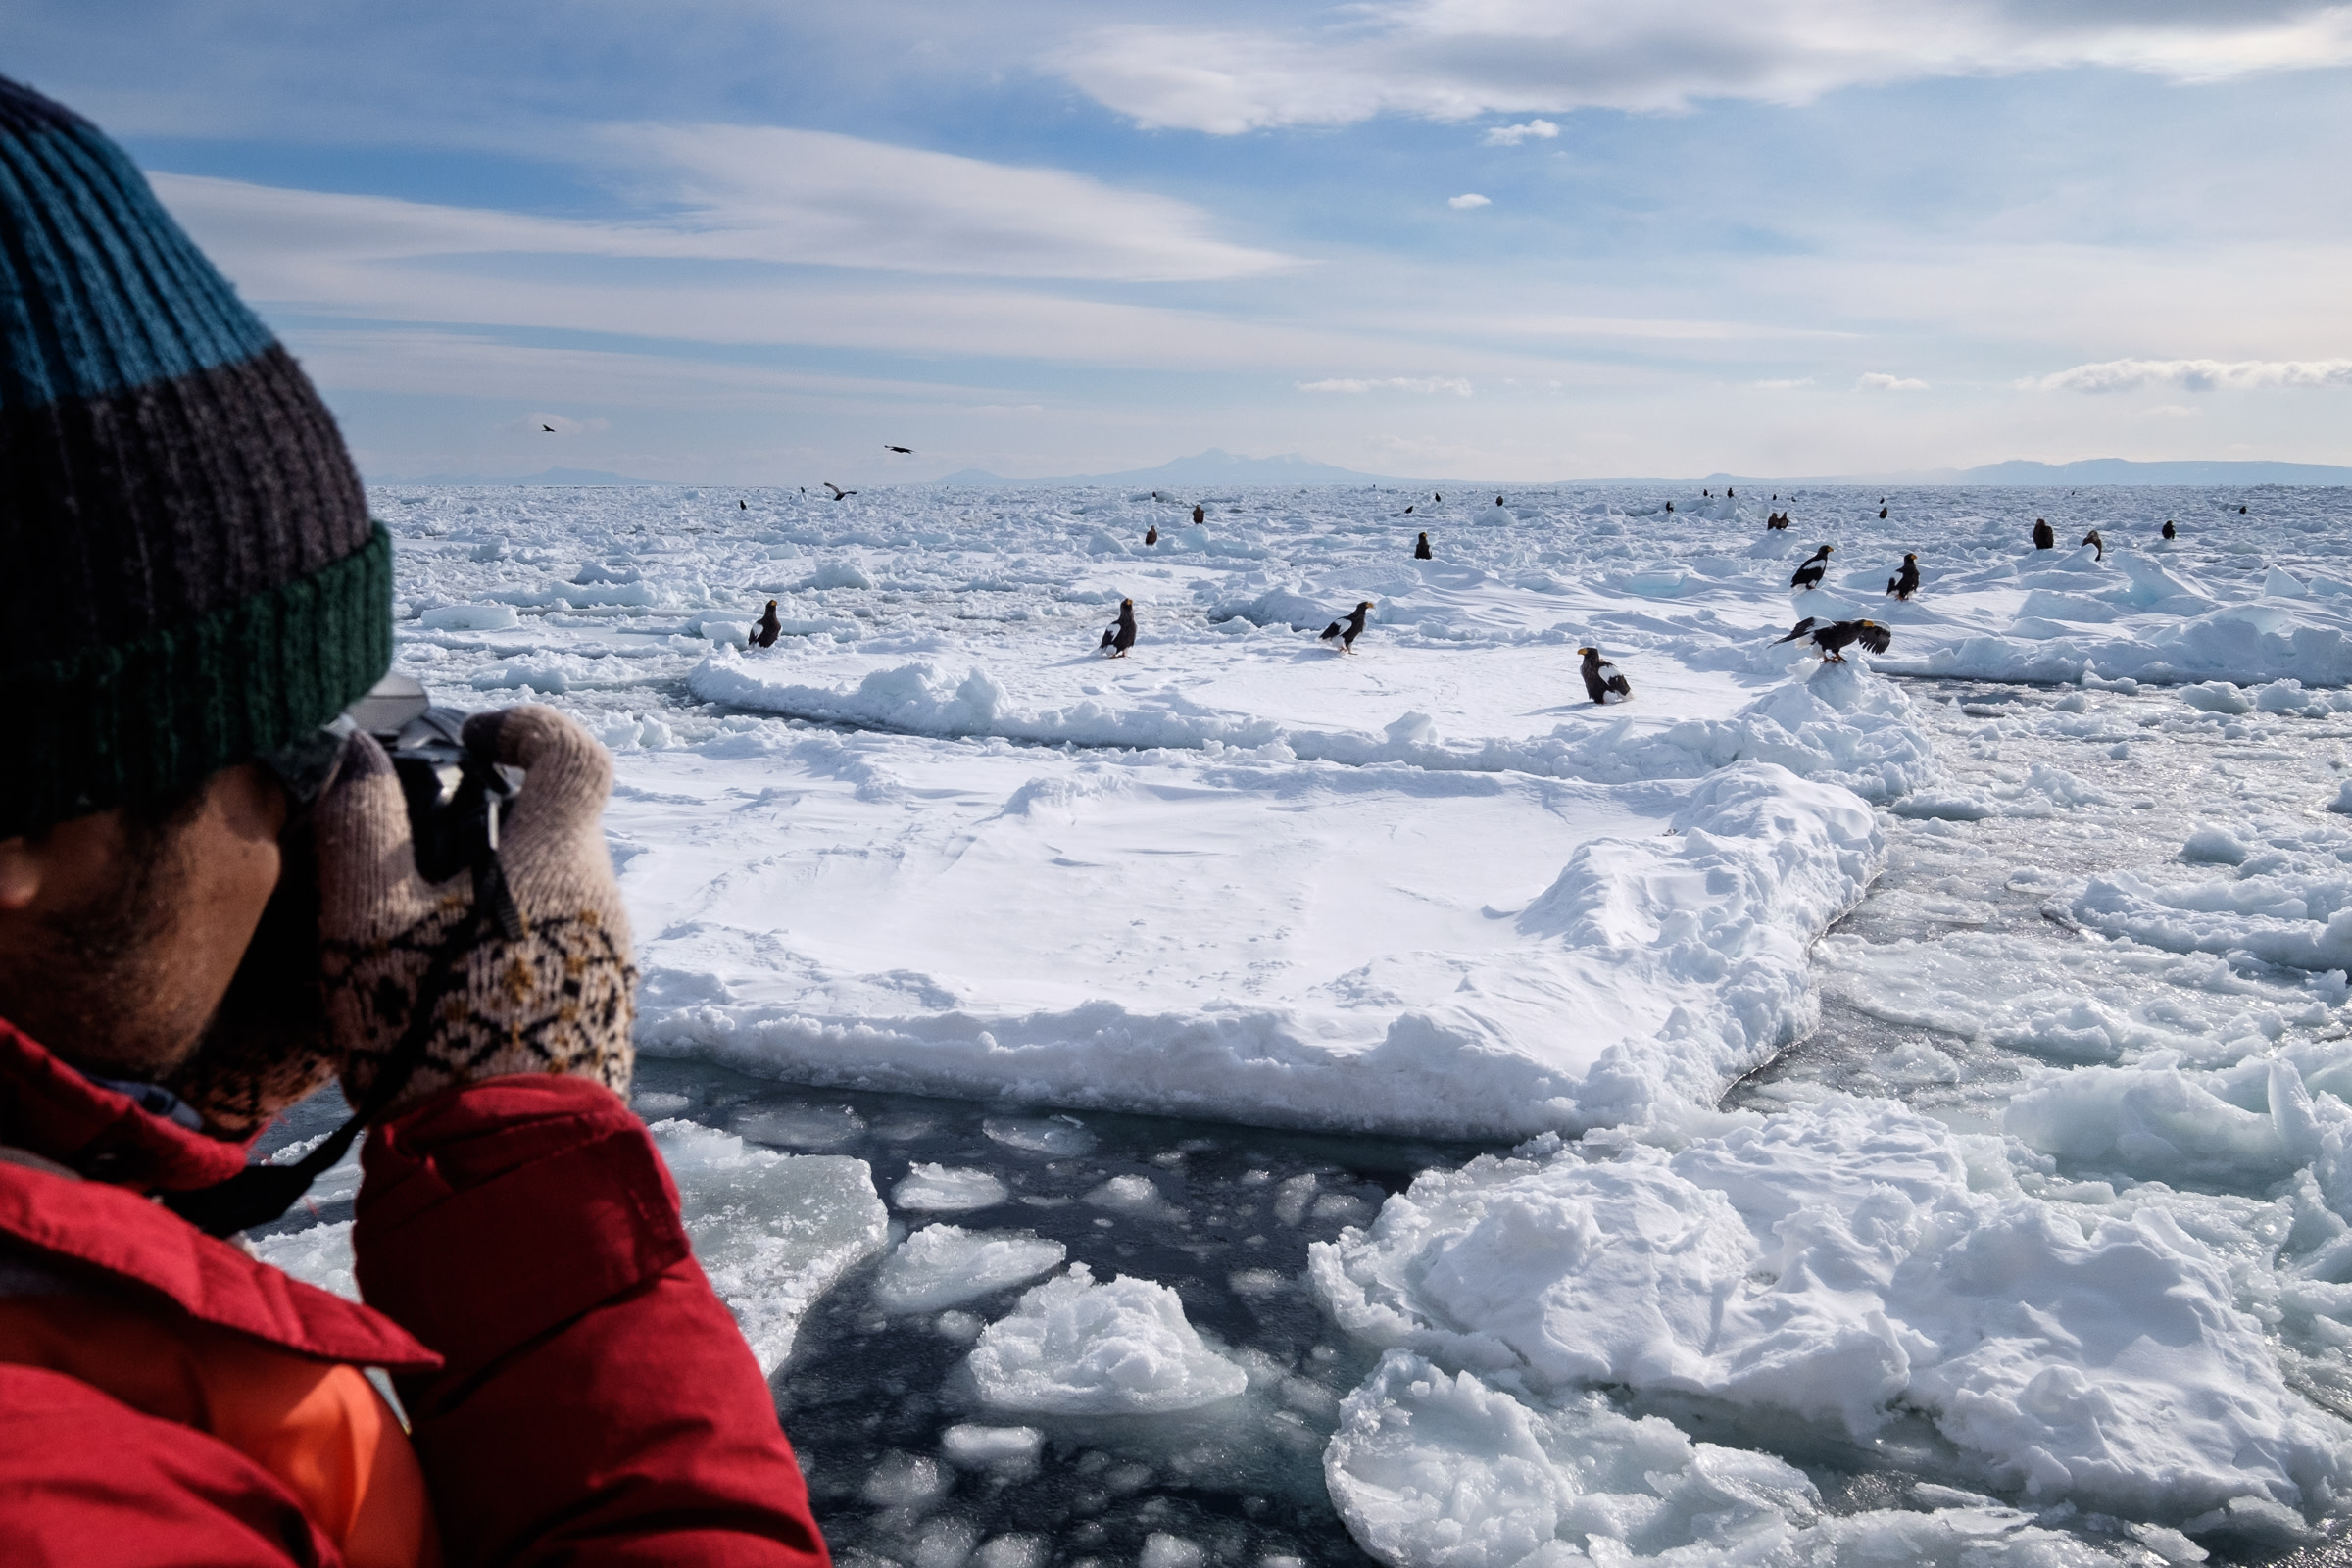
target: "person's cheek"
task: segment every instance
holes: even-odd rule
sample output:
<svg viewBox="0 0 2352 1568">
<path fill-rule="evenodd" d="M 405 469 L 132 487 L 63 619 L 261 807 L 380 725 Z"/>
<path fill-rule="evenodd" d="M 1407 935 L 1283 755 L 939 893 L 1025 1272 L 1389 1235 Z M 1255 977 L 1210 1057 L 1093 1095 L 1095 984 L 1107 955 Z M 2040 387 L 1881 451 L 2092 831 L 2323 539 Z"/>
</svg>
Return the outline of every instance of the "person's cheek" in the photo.
<svg viewBox="0 0 2352 1568">
<path fill-rule="evenodd" d="M 177 943 L 183 1006 L 200 1019 L 209 1017 L 224 995 L 277 883 L 283 860 L 278 839 L 286 815 L 281 792 L 259 768 L 242 767 L 218 775 L 184 846 L 190 874 Z"/>
</svg>

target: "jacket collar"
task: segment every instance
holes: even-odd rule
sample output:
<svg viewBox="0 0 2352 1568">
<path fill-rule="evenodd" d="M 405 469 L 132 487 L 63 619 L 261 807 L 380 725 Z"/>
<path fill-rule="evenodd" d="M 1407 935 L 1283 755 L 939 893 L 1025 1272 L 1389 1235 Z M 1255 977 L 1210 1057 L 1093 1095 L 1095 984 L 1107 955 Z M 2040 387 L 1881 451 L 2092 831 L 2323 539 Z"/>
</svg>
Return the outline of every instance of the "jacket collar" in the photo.
<svg viewBox="0 0 2352 1568">
<path fill-rule="evenodd" d="M 7 1021 L 0 1018 L 0 1143 L 28 1151 L 92 1179 L 153 1192 L 202 1187 L 229 1178 L 245 1164 L 250 1140 L 240 1144 L 223 1142 L 142 1109 L 129 1096 L 93 1083 Z"/>
<path fill-rule="evenodd" d="M 308 1355 L 405 1372 L 432 1369 L 441 1359 L 389 1319 L 368 1307 L 302 1283 L 227 1243 L 206 1236 L 138 1191 L 194 1188 L 228 1178 L 244 1165 L 246 1146 L 220 1142 L 140 1109 L 127 1096 L 92 1084 L 13 1026 L 0 1019 L 0 1141 L 67 1168 L 60 1174 L 21 1160 L 0 1161 L 0 1249 L 28 1250 L 42 1261 L 86 1280 L 110 1283 L 165 1299 L 195 1318 Z"/>
</svg>

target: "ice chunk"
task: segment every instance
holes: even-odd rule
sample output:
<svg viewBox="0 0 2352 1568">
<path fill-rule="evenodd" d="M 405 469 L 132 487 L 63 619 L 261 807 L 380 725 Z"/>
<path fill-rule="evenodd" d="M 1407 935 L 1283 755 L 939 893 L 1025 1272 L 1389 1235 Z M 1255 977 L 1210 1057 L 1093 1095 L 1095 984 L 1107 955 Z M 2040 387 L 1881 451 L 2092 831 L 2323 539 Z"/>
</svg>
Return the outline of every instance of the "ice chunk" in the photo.
<svg viewBox="0 0 2352 1568">
<path fill-rule="evenodd" d="M 2189 706 L 2204 711 L 2228 715 L 2239 715 L 2253 710 L 2254 705 L 2237 686 L 2227 681 L 2210 681 L 2180 688 L 2180 699 Z"/>
<path fill-rule="evenodd" d="M 971 1559 L 977 1568 L 1042 1568 L 1052 1559 L 1052 1545 L 1048 1537 L 1032 1534 L 1008 1534 L 993 1537 L 982 1543 Z"/>
<path fill-rule="evenodd" d="M 799 1105 L 760 1111 L 735 1118 L 733 1129 L 748 1139 L 761 1143 L 812 1149 L 828 1148 L 847 1141 L 865 1129 L 865 1122 L 847 1106 Z"/>
<path fill-rule="evenodd" d="M 424 611 L 419 617 L 420 624 L 427 629 L 444 630 L 495 630 L 513 628 L 518 625 L 517 612 L 511 606 L 502 604 L 457 604 Z"/>
<path fill-rule="evenodd" d="M 1148 1535 L 1138 1559 L 1139 1568 L 1201 1568 L 1207 1561 L 1207 1551 L 1196 1542 L 1168 1533 L 1155 1531 Z"/>
<path fill-rule="evenodd" d="M 1826 1515 L 1806 1475 L 1774 1455 L 1692 1440 L 1661 1417 L 1628 1418 L 1592 1393 L 1529 1402 L 1469 1373 L 1450 1375 L 1406 1352 L 1393 1351 L 1347 1402 L 1324 1459 L 1328 1491 L 1352 1536 L 1374 1558 L 1395 1568 L 1560 1568 L 1583 1564 L 1816 1564 L 1826 1568 L 1866 1568 L 1896 1563 L 1930 1568 L 1987 1568 L 1998 1563 L 2069 1568 L 2151 1560 L 2129 1551 L 2118 1554 L 2035 1522 L 2034 1516 L 1948 1487 L 1924 1484 L 1911 1489 L 1916 1508 Z M 2132 1533 L 2160 1561 L 2196 1562 L 2205 1554 L 2176 1531 L 2142 1525 Z"/>
<path fill-rule="evenodd" d="M 915 1568 L 961 1568 L 971 1554 L 979 1534 L 977 1527 L 967 1520 L 956 1518 L 935 1518 L 925 1524 L 914 1542 L 911 1556 Z"/>
<path fill-rule="evenodd" d="M 1004 1427 L 963 1423 L 951 1426 L 942 1434 L 943 1448 L 950 1460 L 961 1468 L 985 1470 L 1015 1479 L 1034 1473 L 1043 1449 L 1044 1434 L 1037 1428 L 1025 1426 Z"/>
<path fill-rule="evenodd" d="M 868 1475 L 860 1490 L 865 1500 L 878 1506 L 894 1508 L 921 1508 L 936 1502 L 955 1487 L 954 1473 L 929 1456 L 895 1451 L 887 1452 Z"/>
<path fill-rule="evenodd" d="M 942 1212 L 961 1212 L 1004 1203 L 1009 1192 L 1002 1180 L 984 1170 L 948 1167 L 938 1163 L 916 1162 L 909 1165 L 909 1174 L 897 1185 L 892 1194 L 892 1202 L 902 1209 Z"/>
<path fill-rule="evenodd" d="M 2032 1497 L 2175 1517 L 2247 1494 L 2310 1508 L 2352 1480 L 2352 1430 L 2286 1389 L 2256 1323 L 2238 1312 L 2229 1272 L 2158 1205 L 2091 1225 L 2013 1191 L 1976 1191 L 1962 1150 L 1943 1126 L 1883 1102 L 1832 1100 L 1666 1153 L 1642 1148 L 1598 1163 L 1568 1150 L 1541 1160 L 1480 1158 L 1457 1172 L 1426 1174 L 1387 1203 L 1372 1230 L 1310 1249 L 1310 1277 L 1341 1326 L 1373 1345 L 1408 1349 L 1444 1367 L 1517 1376 L 1538 1392 L 1600 1383 L 1687 1393 L 1840 1423 L 1859 1438 L 1876 1432 L 1896 1404 L 1925 1412 L 1992 1475 Z"/>
<path fill-rule="evenodd" d="M 357 1301 L 361 1298 L 355 1276 L 356 1259 L 351 1237 L 353 1222 L 343 1221 L 313 1226 L 299 1231 L 252 1238 L 254 1255 L 299 1280 Z"/>
<path fill-rule="evenodd" d="M 1084 1196 L 1084 1201 L 1092 1205 L 1143 1218 L 1164 1221 L 1180 1220 L 1183 1213 L 1164 1200 L 1155 1184 L 1148 1177 L 1130 1174 L 1110 1178 Z"/>
<path fill-rule="evenodd" d="M 954 1225 L 933 1224 L 911 1234 L 885 1260 L 874 1288 L 876 1301 L 891 1312 L 926 1312 L 960 1304 L 1047 1272 L 1062 1263 L 1066 1250 L 1060 1242 L 1040 1239 L 1027 1232 L 969 1233 Z"/>
<path fill-rule="evenodd" d="M 1235 1396 L 1247 1388 L 1247 1374 L 1203 1344 L 1173 1291 L 1152 1281 L 1128 1276 L 1098 1283 L 1084 1264 L 1024 1294 L 1011 1313 L 989 1326 L 966 1361 L 983 1402 L 998 1408 L 1076 1415 L 1161 1412 L 1193 1408 Z"/>
<path fill-rule="evenodd" d="M 1407 1351 L 1390 1351 L 1367 1382 L 1348 1397 L 1324 1458 L 1327 1487 L 1352 1536 L 1374 1556 L 1396 1568 L 1511 1568 L 1555 1543 L 1608 1563 L 1702 1544 L 1729 1560 L 1760 1560 L 1819 1516 L 1819 1494 L 1800 1470 L 1765 1454 L 1693 1442 L 1661 1417 L 1628 1419 L 1595 1395 L 1576 1395 L 1554 1410 L 1539 1411 L 1467 1372 L 1451 1376 Z"/>
<path fill-rule="evenodd" d="M 1096 1137 L 1075 1117 L 1027 1118 L 990 1116 L 983 1121 L 983 1131 L 992 1141 L 1026 1152 L 1045 1154 L 1057 1158 L 1081 1156 L 1092 1152 L 1098 1143 Z"/>
<path fill-rule="evenodd" d="M 836 560 L 821 565 L 808 581 L 807 586 L 817 589 L 872 589 L 875 583 L 856 563 Z"/>
<path fill-rule="evenodd" d="M 743 1138 L 673 1118 L 649 1128 L 680 1191 L 686 1227 L 712 1288 L 734 1314 L 764 1372 L 771 1372 L 788 1357 L 801 1319 L 808 1307 L 847 1271 L 884 1247 L 888 1220 L 865 1161 L 838 1156 L 782 1154 L 745 1144 Z"/>
</svg>

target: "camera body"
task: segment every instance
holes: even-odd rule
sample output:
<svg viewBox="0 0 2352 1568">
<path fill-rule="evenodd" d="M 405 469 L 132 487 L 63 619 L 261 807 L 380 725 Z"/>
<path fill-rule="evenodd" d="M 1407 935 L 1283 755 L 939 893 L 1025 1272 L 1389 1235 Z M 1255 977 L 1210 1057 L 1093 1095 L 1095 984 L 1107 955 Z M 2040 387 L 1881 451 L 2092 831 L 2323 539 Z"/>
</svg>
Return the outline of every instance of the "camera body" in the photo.
<svg viewBox="0 0 2352 1568">
<path fill-rule="evenodd" d="M 461 732 L 466 715 L 454 709 L 432 705 L 422 685 L 405 676 L 390 675 L 346 711 L 352 730 L 365 730 L 384 746 L 391 759 L 406 801 L 418 871 L 427 882 L 438 883 L 485 863 L 498 851 L 501 825 L 519 788 L 520 772 L 486 760 L 466 749 Z"/>
</svg>

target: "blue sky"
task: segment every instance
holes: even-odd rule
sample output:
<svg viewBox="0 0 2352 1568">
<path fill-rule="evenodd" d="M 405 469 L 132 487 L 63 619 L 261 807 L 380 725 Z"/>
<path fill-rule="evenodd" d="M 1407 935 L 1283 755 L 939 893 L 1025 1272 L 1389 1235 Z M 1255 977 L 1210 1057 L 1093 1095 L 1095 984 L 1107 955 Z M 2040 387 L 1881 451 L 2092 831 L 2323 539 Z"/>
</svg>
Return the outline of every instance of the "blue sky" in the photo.
<svg viewBox="0 0 2352 1568">
<path fill-rule="evenodd" d="M 1018 476 L 1139 467 L 1212 445 L 1400 474 L 1532 480 L 1639 474 L 1885 472 L 2021 458 L 2352 458 L 2352 8 L 2263 0 L 1386 0 L 1358 5 L 608 3 L 361 6 L 342 0 L 126 5 L 12 0 L 0 68 L 83 111 L 129 146 L 169 204 L 319 380 L 368 474 L 524 473 L 555 466 L 740 484 L 918 480 L 971 466 Z"/>
</svg>

